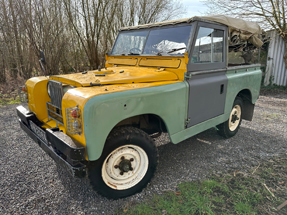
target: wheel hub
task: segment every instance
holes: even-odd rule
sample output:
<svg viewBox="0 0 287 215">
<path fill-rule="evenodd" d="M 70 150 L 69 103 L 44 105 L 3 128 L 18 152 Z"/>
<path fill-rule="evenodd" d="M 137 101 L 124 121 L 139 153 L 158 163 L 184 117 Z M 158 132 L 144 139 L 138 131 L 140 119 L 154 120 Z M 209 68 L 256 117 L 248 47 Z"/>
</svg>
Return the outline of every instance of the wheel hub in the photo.
<svg viewBox="0 0 287 215">
<path fill-rule="evenodd" d="M 130 160 L 125 159 L 123 160 L 119 163 L 119 168 L 121 171 L 122 172 L 127 172 L 131 170 L 132 170 L 132 168 Z"/>
<path fill-rule="evenodd" d="M 121 146 L 110 153 L 105 160 L 102 167 L 102 177 L 106 185 L 113 189 L 119 190 L 123 190 L 128 189 L 134 186 L 140 182 L 145 175 L 148 169 L 149 162 L 148 161 L 148 157 L 145 151 L 141 147 L 134 145 L 125 145 Z"/>
<path fill-rule="evenodd" d="M 234 123 L 238 120 L 240 119 L 238 118 L 237 114 L 233 114 L 231 120 L 232 123 Z"/>
<path fill-rule="evenodd" d="M 242 110 L 241 112 L 241 106 L 239 105 L 235 105 L 232 110 L 230 114 L 228 126 L 229 126 L 229 130 L 231 131 L 235 131 L 238 127 L 240 124 Z"/>
</svg>

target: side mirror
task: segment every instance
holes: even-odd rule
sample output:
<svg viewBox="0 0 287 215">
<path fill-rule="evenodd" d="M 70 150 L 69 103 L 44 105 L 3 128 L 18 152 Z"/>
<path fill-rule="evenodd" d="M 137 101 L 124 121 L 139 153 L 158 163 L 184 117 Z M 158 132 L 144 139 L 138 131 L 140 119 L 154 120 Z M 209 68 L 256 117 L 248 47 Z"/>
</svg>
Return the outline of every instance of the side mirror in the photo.
<svg viewBox="0 0 287 215">
<path fill-rule="evenodd" d="M 41 49 L 40 54 L 41 59 L 40 59 L 43 64 L 46 65 L 45 56 L 43 51 Z"/>
</svg>

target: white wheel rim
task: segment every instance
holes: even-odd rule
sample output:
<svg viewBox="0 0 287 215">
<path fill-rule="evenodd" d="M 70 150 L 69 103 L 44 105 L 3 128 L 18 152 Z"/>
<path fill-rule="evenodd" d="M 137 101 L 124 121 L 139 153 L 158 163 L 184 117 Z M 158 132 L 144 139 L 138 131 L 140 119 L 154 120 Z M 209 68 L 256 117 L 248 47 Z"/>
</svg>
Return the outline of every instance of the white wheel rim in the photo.
<svg viewBox="0 0 287 215">
<path fill-rule="evenodd" d="M 102 178 L 106 185 L 113 189 L 118 190 L 123 190 L 128 189 L 134 186 L 140 182 L 145 175 L 147 171 L 149 162 L 148 161 L 148 157 L 145 151 L 141 147 L 133 145 L 126 145 L 118 148 L 111 152 L 107 157 L 104 162 L 102 166 Z M 132 170 L 129 169 L 127 172 L 123 171 L 127 166 L 131 166 Z M 120 168 L 120 166 L 125 167 L 125 168 Z"/>
<path fill-rule="evenodd" d="M 235 105 L 232 110 L 229 118 L 229 127 L 230 131 L 235 131 L 238 126 L 240 122 L 241 118 L 241 107 L 239 105 Z"/>
</svg>

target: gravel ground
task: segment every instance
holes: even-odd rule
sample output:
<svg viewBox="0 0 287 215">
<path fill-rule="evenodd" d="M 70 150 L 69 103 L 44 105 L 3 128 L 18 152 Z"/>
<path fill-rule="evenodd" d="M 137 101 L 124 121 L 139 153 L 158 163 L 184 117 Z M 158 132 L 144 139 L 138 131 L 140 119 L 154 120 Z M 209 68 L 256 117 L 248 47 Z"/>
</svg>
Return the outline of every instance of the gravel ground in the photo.
<svg viewBox="0 0 287 215">
<path fill-rule="evenodd" d="M 167 190 L 174 190 L 176 185 L 181 182 L 202 179 L 212 171 L 219 173 L 228 169 L 240 170 L 257 166 L 259 162 L 272 156 L 287 153 L 287 98 L 286 93 L 275 97 L 261 96 L 256 104 L 253 122 L 243 121 L 241 128 L 236 136 L 226 140 L 218 135 L 215 129 L 210 129 L 176 145 L 170 144 L 168 136 L 164 135 L 156 140 L 159 151 L 159 164 L 155 176 L 147 187 L 140 193 L 124 199 L 116 200 L 108 200 L 100 196 L 92 190 L 87 179 L 74 179 L 63 170 L 57 167 L 53 160 L 47 155 L 20 129 L 15 109 L 16 105 L 5 106 L 0 108 L 0 136 L 1 152 L 0 161 L 1 165 L 0 174 L 0 214 L 115 214 L 121 207 L 143 201 L 156 193 L 161 193 Z"/>
</svg>

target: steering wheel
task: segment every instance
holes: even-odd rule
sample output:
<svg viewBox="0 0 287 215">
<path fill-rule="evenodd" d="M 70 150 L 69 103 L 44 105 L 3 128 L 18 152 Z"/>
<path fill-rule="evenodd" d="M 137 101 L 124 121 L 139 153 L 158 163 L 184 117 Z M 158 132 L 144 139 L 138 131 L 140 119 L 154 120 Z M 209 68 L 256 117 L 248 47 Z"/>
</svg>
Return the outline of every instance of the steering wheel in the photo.
<svg viewBox="0 0 287 215">
<path fill-rule="evenodd" d="M 141 52 L 142 51 L 138 48 L 133 48 L 128 51 L 131 53 L 140 54 Z"/>
</svg>

